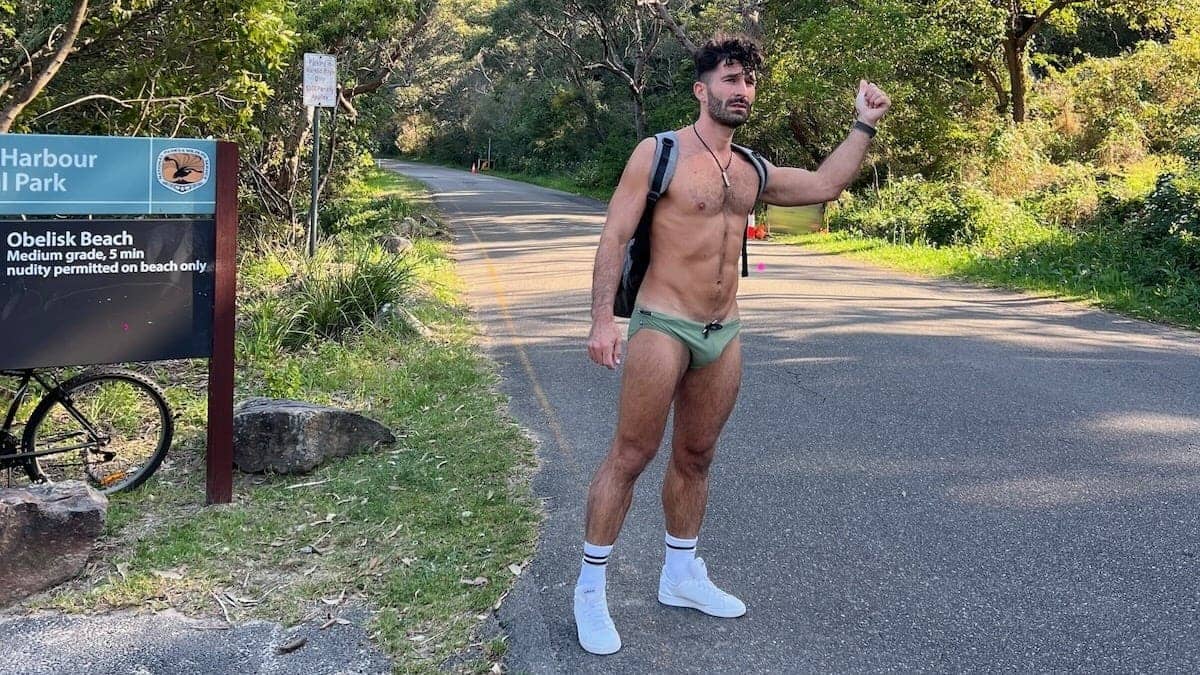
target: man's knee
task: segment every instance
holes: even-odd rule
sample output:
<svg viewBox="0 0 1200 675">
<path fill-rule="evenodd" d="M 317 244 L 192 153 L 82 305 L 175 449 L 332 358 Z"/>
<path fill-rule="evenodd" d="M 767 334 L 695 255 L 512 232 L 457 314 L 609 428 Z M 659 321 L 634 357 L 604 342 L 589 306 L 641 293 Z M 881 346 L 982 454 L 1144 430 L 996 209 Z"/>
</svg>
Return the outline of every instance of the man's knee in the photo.
<svg viewBox="0 0 1200 675">
<path fill-rule="evenodd" d="M 657 452 L 659 443 L 637 438 L 618 438 L 612 449 L 609 460 L 616 471 L 627 478 L 635 478 L 640 475 L 653 459 Z"/>
<path fill-rule="evenodd" d="M 707 477 L 715 454 L 715 444 L 676 443 L 672 451 L 672 461 L 676 467 L 685 477 L 702 479 Z"/>
</svg>

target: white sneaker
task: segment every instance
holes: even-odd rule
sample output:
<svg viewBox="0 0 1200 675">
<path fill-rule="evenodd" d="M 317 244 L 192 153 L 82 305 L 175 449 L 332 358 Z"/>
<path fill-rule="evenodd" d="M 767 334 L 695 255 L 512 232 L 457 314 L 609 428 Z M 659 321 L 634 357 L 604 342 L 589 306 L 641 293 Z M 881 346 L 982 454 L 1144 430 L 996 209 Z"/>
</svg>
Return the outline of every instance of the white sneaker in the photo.
<svg viewBox="0 0 1200 675">
<path fill-rule="evenodd" d="M 661 603 L 672 606 L 694 608 L 712 616 L 724 618 L 735 618 L 745 614 L 746 606 L 741 600 L 719 589 L 709 580 L 706 566 L 702 558 L 697 557 L 689 565 L 687 577 L 677 581 L 668 577 L 665 566 L 660 576 L 660 581 L 658 598 Z"/>
<path fill-rule="evenodd" d="M 621 648 L 622 644 L 608 610 L 605 592 L 599 589 L 581 588 L 577 586 L 574 592 L 574 614 L 579 642 L 583 649 L 593 654 L 604 655 L 615 653 Z"/>
</svg>

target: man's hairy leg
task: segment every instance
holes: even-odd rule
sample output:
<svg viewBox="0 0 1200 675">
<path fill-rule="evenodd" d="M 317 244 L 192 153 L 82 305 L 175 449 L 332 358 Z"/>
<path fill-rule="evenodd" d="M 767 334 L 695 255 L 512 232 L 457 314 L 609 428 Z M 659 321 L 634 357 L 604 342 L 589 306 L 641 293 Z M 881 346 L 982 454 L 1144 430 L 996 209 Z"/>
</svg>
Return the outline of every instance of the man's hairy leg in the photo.
<svg viewBox="0 0 1200 675">
<path fill-rule="evenodd" d="M 714 458 L 718 438 L 734 407 L 740 386 L 742 361 L 739 337 L 733 339 L 718 359 L 704 368 L 688 371 L 680 381 L 676 394 L 671 458 L 666 471 L 662 495 L 667 533 L 682 539 L 695 539 L 698 535 L 707 505 L 709 468 Z"/>
<path fill-rule="evenodd" d="M 589 488 L 585 529 L 586 541 L 599 546 L 611 545 L 617 537 L 631 503 L 633 487 L 638 477 L 655 455 L 661 442 L 676 385 L 687 370 L 689 356 L 686 348 L 677 340 L 655 330 L 642 329 L 629 341 L 623 370 L 617 427 L 609 454 L 596 472 Z"/>
</svg>

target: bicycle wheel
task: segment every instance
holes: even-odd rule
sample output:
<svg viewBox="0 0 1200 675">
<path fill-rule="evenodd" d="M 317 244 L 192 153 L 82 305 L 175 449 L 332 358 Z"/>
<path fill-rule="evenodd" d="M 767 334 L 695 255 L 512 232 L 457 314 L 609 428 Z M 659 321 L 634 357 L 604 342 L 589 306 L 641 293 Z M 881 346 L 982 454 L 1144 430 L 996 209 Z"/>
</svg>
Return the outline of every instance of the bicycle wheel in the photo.
<svg viewBox="0 0 1200 675">
<path fill-rule="evenodd" d="M 23 437 L 23 452 L 40 453 L 28 463 L 35 481 L 83 480 L 102 492 L 109 494 L 138 487 L 158 468 L 167 453 L 173 434 L 173 419 L 162 392 L 151 380 L 134 371 L 108 368 L 84 372 L 69 379 L 45 396 L 31 415 Z"/>
</svg>

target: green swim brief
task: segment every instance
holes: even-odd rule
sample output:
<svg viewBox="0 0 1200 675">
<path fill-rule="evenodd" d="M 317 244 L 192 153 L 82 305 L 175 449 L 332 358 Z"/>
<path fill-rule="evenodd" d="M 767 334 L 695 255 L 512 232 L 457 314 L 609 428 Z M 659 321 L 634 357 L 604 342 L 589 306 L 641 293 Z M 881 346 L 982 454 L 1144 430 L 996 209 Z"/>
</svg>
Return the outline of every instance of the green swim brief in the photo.
<svg viewBox="0 0 1200 675">
<path fill-rule="evenodd" d="M 728 345 L 739 333 L 741 324 L 738 319 L 723 323 L 714 322 L 707 325 L 698 322 L 636 307 L 630 319 L 627 339 L 631 339 L 642 328 L 654 330 L 676 339 L 689 349 L 690 357 L 689 369 L 703 368 L 719 358 Z"/>
</svg>

